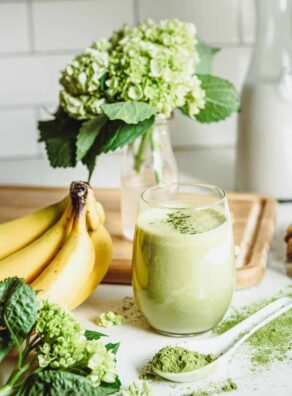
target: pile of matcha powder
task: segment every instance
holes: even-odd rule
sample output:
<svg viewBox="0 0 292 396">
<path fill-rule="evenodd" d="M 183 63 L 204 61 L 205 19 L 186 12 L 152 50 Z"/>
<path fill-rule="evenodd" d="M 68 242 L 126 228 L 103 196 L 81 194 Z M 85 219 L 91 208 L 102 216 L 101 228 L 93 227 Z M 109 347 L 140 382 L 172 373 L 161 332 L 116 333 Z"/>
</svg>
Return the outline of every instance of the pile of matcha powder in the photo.
<svg viewBox="0 0 292 396">
<path fill-rule="evenodd" d="M 217 359 L 217 356 L 212 354 L 202 354 L 198 352 L 194 352 L 179 346 L 166 346 L 159 351 L 153 358 L 151 362 L 151 367 L 153 371 L 158 370 L 162 372 L 175 373 L 185 372 L 194 370 L 203 367 Z"/>
</svg>

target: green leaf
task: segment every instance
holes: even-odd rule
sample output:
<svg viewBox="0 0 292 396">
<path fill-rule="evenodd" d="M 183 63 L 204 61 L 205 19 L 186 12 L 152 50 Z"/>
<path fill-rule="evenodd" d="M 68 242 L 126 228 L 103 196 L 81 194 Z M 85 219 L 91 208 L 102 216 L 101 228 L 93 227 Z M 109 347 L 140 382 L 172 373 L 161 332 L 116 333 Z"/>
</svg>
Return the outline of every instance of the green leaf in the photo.
<svg viewBox="0 0 292 396">
<path fill-rule="evenodd" d="M 221 49 L 214 47 L 210 46 L 204 42 L 199 39 L 196 48 L 198 52 L 200 60 L 196 68 L 195 72 L 198 74 L 211 74 L 212 68 L 212 64 L 214 56 Z"/>
<path fill-rule="evenodd" d="M 5 307 L 6 303 L 9 299 L 14 290 L 19 286 L 24 284 L 24 280 L 21 278 L 13 277 L 15 278 L 7 278 L 4 280 L 0 282 L 0 326 L 5 327 L 6 325 L 4 316 L 5 312 Z"/>
<path fill-rule="evenodd" d="M 91 396 L 102 395 L 102 393 L 98 393 L 98 388 L 93 387 L 89 380 L 79 375 L 59 370 L 58 371 L 52 370 L 44 370 L 39 373 L 31 375 L 26 381 L 24 386 L 17 396 L 66 396 Z"/>
<path fill-rule="evenodd" d="M 105 73 L 99 80 L 100 86 L 100 90 L 103 91 L 107 88 L 106 83 L 106 82 L 109 77 L 109 73 Z"/>
<path fill-rule="evenodd" d="M 131 101 L 129 102 L 118 102 L 110 104 L 102 104 L 101 108 L 105 115 L 111 120 L 121 120 L 128 124 L 137 124 L 140 122 L 150 118 L 155 114 L 155 110 L 151 106 L 146 103 L 142 102 Z"/>
<path fill-rule="evenodd" d="M 26 335 L 30 332 L 34 325 L 36 320 L 37 311 L 37 307 L 36 296 L 35 292 L 30 285 L 22 283 L 14 289 L 5 303 L 4 311 L 4 315 L 5 323 L 7 327 L 17 338 L 22 337 Z"/>
<path fill-rule="evenodd" d="M 106 116 L 102 115 L 98 117 L 84 122 L 81 127 L 79 133 L 77 137 L 76 145 L 77 149 L 76 156 L 77 161 L 81 160 L 85 156 L 92 145 L 97 136 L 101 129 L 107 121 Z"/>
<path fill-rule="evenodd" d="M 76 164 L 76 139 L 82 124 L 83 123 L 70 117 L 59 108 L 55 115 L 56 119 L 48 121 L 43 121 L 39 122 L 40 137 L 39 141 L 45 142 L 46 149 L 48 158 L 52 167 L 74 167 Z"/>
<path fill-rule="evenodd" d="M 105 346 L 107 350 L 111 350 L 114 354 L 116 354 L 119 348 L 120 344 L 121 343 L 109 343 L 105 345 Z"/>
<path fill-rule="evenodd" d="M 69 167 L 76 167 L 76 151 L 75 142 L 72 138 L 62 137 L 55 137 L 57 138 L 52 138 L 45 141 L 46 150 L 47 154 L 50 164 L 53 168 L 60 167 L 64 168 Z"/>
<path fill-rule="evenodd" d="M 85 334 L 86 339 L 89 340 L 97 340 L 101 338 L 102 337 L 106 337 L 108 336 L 104 334 L 96 331 L 90 330 L 86 330 L 84 336 Z"/>
<path fill-rule="evenodd" d="M 101 385 L 97 388 L 96 389 L 96 396 L 104 396 L 109 395 L 115 393 L 119 391 L 121 386 L 121 383 L 118 377 L 116 377 L 116 379 L 114 383 L 101 383 Z"/>
<path fill-rule="evenodd" d="M 204 90 L 206 95 L 205 98 L 206 103 L 204 108 L 195 116 L 197 120 L 202 123 L 208 123 L 223 120 L 230 116 L 234 112 L 239 111 L 239 97 L 234 85 L 230 82 L 221 78 L 215 76 L 199 74 L 197 76 L 201 81 L 201 85 Z"/>
<path fill-rule="evenodd" d="M 154 123 L 154 116 L 137 124 L 128 124 L 121 121 L 117 121 L 107 124 L 107 128 L 104 128 L 101 133 L 97 138 L 96 142 L 98 147 L 97 154 L 106 153 L 110 151 L 113 151 L 124 146 L 124 145 L 132 143 L 136 138 L 140 136 L 144 133 L 151 128 Z"/>
<path fill-rule="evenodd" d="M 0 362 L 9 354 L 15 345 L 15 343 L 10 334 L 8 330 L 1 330 L 0 333 Z"/>
<path fill-rule="evenodd" d="M 144 133 L 151 128 L 154 123 L 154 116 L 137 124 L 127 124 L 122 121 L 118 121 L 108 122 L 101 130 L 92 146 L 85 156 L 82 161 L 87 167 L 89 171 L 89 180 L 94 169 L 97 156 L 103 153 L 107 153 L 108 151 L 112 151 L 131 143 L 138 137 Z"/>
</svg>

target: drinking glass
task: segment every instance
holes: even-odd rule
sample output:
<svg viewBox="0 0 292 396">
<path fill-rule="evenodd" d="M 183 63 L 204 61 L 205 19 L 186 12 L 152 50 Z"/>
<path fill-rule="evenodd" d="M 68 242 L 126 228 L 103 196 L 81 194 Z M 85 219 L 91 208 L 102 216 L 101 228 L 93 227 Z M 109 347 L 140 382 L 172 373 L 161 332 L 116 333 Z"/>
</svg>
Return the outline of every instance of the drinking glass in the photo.
<svg viewBox="0 0 292 396">
<path fill-rule="evenodd" d="M 223 317 L 231 302 L 234 286 L 235 263 L 232 227 L 228 205 L 225 193 L 221 188 L 208 185 L 187 183 L 181 184 L 160 185 L 151 187 L 142 194 L 135 232 L 132 262 L 133 284 L 135 299 L 142 313 L 152 328 L 161 333 L 174 336 L 180 336 L 191 335 L 212 329 Z"/>
</svg>

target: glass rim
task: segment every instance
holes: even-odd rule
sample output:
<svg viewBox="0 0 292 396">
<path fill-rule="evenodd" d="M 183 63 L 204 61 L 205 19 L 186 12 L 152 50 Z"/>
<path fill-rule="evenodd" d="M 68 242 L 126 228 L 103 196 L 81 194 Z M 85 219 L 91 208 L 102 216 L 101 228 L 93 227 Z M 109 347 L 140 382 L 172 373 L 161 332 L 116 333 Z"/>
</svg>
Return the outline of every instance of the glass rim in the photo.
<svg viewBox="0 0 292 396">
<path fill-rule="evenodd" d="M 195 210 L 199 210 L 217 207 L 221 204 L 225 204 L 226 200 L 226 192 L 218 186 L 210 184 L 205 183 L 185 182 L 180 182 L 176 183 L 162 184 L 152 186 L 143 191 L 141 198 L 143 202 L 152 207 L 163 209 L 178 210 L 188 210 L 192 209 Z M 181 187 L 179 186 L 193 187 L 204 188 L 208 189 L 212 191 L 216 191 L 219 195 L 218 199 L 212 202 L 204 204 L 201 204 L 197 207 L 187 207 L 171 206 L 164 204 L 154 203 L 145 198 L 145 194 L 152 190 L 157 190 L 163 188 L 170 187 L 175 186 Z"/>
</svg>

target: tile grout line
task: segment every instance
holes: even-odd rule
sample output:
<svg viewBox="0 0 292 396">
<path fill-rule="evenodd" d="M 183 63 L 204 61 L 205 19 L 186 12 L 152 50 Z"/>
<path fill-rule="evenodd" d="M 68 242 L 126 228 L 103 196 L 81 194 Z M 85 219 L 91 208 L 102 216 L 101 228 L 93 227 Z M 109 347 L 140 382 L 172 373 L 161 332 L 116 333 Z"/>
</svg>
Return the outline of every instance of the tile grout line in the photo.
<svg viewBox="0 0 292 396">
<path fill-rule="evenodd" d="M 31 0 L 27 0 L 25 4 L 26 4 L 26 10 L 27 26 L 28 30 L 29 42 L 30 49 L 29 54 L 34 54 L 35 52 L 35 41 L 34 28 L 33 17 L 32 2 Z"/>
</svg>

